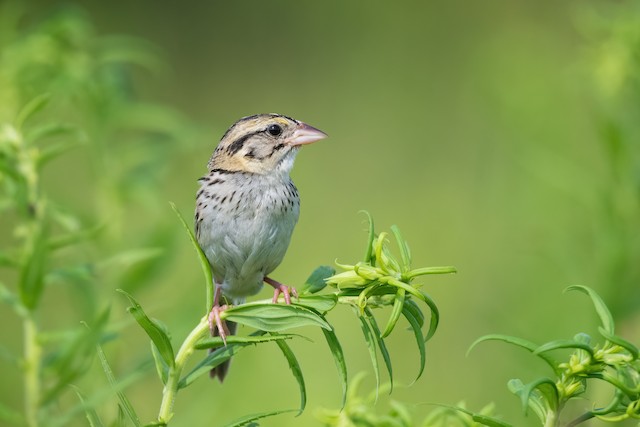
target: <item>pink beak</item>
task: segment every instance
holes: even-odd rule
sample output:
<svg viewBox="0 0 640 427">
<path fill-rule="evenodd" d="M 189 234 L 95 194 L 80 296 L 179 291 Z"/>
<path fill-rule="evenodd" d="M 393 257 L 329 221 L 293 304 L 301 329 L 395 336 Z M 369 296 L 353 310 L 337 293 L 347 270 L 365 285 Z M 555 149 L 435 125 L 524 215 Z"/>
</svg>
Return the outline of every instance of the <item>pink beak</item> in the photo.
<svg viewBox="0 0 640 427">
<path fill-rule="evenodd" d="M 328 137 L 328 135 L 318 129 L 315 128 L 302 122 L 300 122 L 298 126 L 290 137 L 287 142 L 292 146 L 297 146 L 309 144 Z"/>
</svg>

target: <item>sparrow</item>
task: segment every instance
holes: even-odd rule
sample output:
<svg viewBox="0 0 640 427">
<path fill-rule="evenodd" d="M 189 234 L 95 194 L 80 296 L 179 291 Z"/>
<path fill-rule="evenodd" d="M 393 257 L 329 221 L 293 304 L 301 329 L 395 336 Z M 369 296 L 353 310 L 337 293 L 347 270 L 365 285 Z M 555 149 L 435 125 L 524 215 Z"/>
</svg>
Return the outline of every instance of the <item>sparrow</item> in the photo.
<svg viewBox="0 0 640 427">
<path fill-rule="evenodd" d="M 268 276 L 281 262 L 289 245 L 293 230 L 298 220 L 300 208 L 299 193 L 289 175 L 301 146 L 326 138 L 326 133 L 293 118 L 277 114 L 258 114 L 240 119 L 225 132 L 207 164 L 208 173 L 198 181 L 200 186 L 196 196 L 195 223 L 196 239 L 208 260 L 212 271 L 214 302 L 208 317 L 212 335 L 219 335 L 225 344 L 227 335 L 235 333 L 236 324 L 222 321 L 219 315 L 231 304 L 235 305 L 244 303 L 247 297 L 258 293 L 265 282 L 274 288 L 273 303 L 282 293 L 286 304 L 291 304 L 291 294 L 297 297 L 296 290 L 275 280 Z M 228 369 L 229 361 L 212 369 L 211 376 L 223 381 Z"/>
</svg>

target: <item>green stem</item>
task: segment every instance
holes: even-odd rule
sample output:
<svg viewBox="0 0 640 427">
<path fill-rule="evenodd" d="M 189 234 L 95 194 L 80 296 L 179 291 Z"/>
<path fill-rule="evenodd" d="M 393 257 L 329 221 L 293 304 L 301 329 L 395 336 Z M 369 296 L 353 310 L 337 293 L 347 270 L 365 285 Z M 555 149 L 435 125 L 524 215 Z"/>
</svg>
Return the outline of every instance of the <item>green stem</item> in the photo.
<svg viewBox="0 0 640 427">
<path fill-rule="evenodd" d="M 24 317 L 23 327 L 24 329 L 24 362 L 23 366 L 24 380 L 24 394 L 25 414 L 26 422 L 29 427 L 38 427 L 38 410 L 41 390 L 40 383 L 40 361 L 42 350 L 38 339 L 37 326 L 34 320 L 31 313 Z"/>
<path fill-rule="evenodd" d="M 545 425 L 544 427 L 557 427 L 558 425 L 558 420 L 557 413 L 554 411 L 549 411 L 547 414 Z"/>
<path fill-rule="evenodd" d="M 193 329 L 184 341 L 175 358 L 175 362 L 173 366 L 169 368 L 167 382 L 163 390 L 163 396 L 158 417 L 158 422 L 162 425 L 168 424 L 173 415 L 173 406 L 177 393 L 181 374 L 189 358 L 195 350 L 195 345 L 209 330 L 208 316 L 204 316 L 201 320 L 199 324 Z"/>
</svg>

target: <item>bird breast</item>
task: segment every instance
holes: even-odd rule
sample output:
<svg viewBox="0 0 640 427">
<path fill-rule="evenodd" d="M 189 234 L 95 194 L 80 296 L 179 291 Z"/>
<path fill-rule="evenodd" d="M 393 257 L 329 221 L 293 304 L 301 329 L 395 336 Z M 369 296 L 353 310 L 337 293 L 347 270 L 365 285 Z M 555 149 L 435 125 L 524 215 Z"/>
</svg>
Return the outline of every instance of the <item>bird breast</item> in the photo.
<svg viewBox="0 0 640 427">
<path fill-rule="evenodd" d="M 299 197 L 295 186 L 288 176 L 269 176 L 240 172 L 214 171 L 200 180 L 200 189 L 197 196 L 196 219 L 196 237 L 211 265 L 214 277 L 217 283 L 221 283 L 223 294 L 233 299 L 241 299 L 256 293 L 261 289 L 264 277 L 274 270 L 280 264 L 288 247 L 293 230 L 299 215 Z"/>
</svg>

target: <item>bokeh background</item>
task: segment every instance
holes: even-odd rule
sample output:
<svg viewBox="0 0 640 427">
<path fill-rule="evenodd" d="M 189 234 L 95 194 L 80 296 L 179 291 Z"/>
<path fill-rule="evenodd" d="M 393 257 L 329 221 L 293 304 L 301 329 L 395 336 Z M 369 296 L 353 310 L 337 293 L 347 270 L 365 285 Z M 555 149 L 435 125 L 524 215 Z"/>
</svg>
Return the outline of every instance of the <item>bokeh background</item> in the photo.
<svg viewBox="0 0 640 427">
<path fill-rule="evenodd" d="M 366 236 L 361 208 L 372 213 L 379 231 L 397 223 L 410 244 L 416 266 L 456 265 L 458 275 L 423 279 L 424 287 L 441 309 L 441 327 L 428 346 L 426 373 L 415 385 L 395 388 L 392 398 L 410 404 L 418 420 L 430 410 L 428 402 L 454 404 L 463 400 L 474 411 L 494 401 L 499 415 L 519 426 L 536 425 L 536 419 L 523 417 L 518 400 L 505 387 L 510 377 L 530 380 L 545 372 L 545 367 L 527 353 L 500 343 L 486 343 L 465 356 L 468 346 L 483 333 L 507 333 L 539 343 L 597 329 L 597 319 L 586 297 L 561 292 L 568 284 L 588 285 L 600 292 L 615 313 L 624 337 L 638 343 L 640 239 L 638 117 L 640 10 L 634 2 L 578 1 L 435 1 L 201 2 L 156 1 L 116 2 L 4 2 L 0 35 L 6 47 L 48 18 L 84 23 L 59 27 L 89 44 L 133 43 L 150 54 L 131 57 L 136 64 L 119 87 L 143 107 L 121 111 L 118 101 L 96 102 L 96 117 L 116 117 L 108 130 L 93 122 L 88 144 L 51 163 L 42 179 L 50 198 L 87 221 L 107 224 L 98 242 L 80 254 L 87 263 L 109 260 L 119 251 L 152 251 L 156 256 L 129 269 L 126 262 L 102 265 L 91 282 L 97 293 L 90 305 L 77 297 L 82 285 L 59 283 L 47 290 L 40 320 L 52 330 L 85 320 L 91 311 L 111 306 L 111 324 L 120 336 L 103 346 L 117 374 L 129 372 L 150 356 L 147 340 L 125 311 L 126 301 L 113 290 L 123 287 L 135 295 L 151 316 L 163 320 L 178 343 L 204 313 L 204 294 L 198 262 L 168 203 L 173 200 L 187 218 L 193 211 L 196 180 L 205 173 L 208 158 L 225 129 L 241 116 L 264 112 L 284 113 L 324 130 L 331 138 L 301 150 L 292 175 L 302 195 L 302 213 L 286 258 L 273 275 L 288 284 L 301 283 L 317 265 L 356 261 L 362 254 Z M 204 378 L 178 395 L 173 426 L 218 425 L 253 412 L 297 407 L 297 386 L 275 344 L 243 352 L 235 359 L 224 386 Z M 339 408 L 340 388 L 330 353 L 317 331 L 307 331 L 316 343 L 294 342 L 308 386 L 308 410 L 298 418 L 286 415 L 262 422 L 270 426 L 319 425 L 314 414 L 320 408 Z M 350 375 L 368 370 L 365 390 L 372 390 L 373 374 L 356 318 L 345 309 L 330 316 L 344 347 Z M 397 330 L 389 341 L 398 385 L 410 383 L 418 367 L 418 355 L 409 332 Z M 162 387 L 151 370 L 126 390 L 143 421 L 156 417 Z M 21 407 L 20 374 L 6 363 L 1 367 L 0 398 L 8 407 Z M 6 352 L 20 352 L 20 322 L 12 312 L 0 307 L 0 336 Z M 56 81 L 54 101 L 67 120 L 85 125 L 73 105 L 83 105 L 76 95 L 65 97 L 65 82 Z M 58 61 L 77 80 L 101 79 L 80 55 Z M 88 393 L 108 386 L 96 361 L 82 384 Z M 13 214 L 1 213 L 0 240 L 13 241 Z M 4 86 L 2 120 L 8 120 L 10 102 L 21 103 L 27 98 L 9 94 Z M 38 92 L 35 77 L 25 73 L 23 93 Z M 99 410 L 107 419 L 115 414 L 114 400 Z M 1 58 L 6 71 L 16 56 L 15 49 Z M 0 270 L 0 279 L 10 286 L 13 275 Z M 390 398 L 381 397 L 377 410 L 383 411 Z"/>
</svg>

